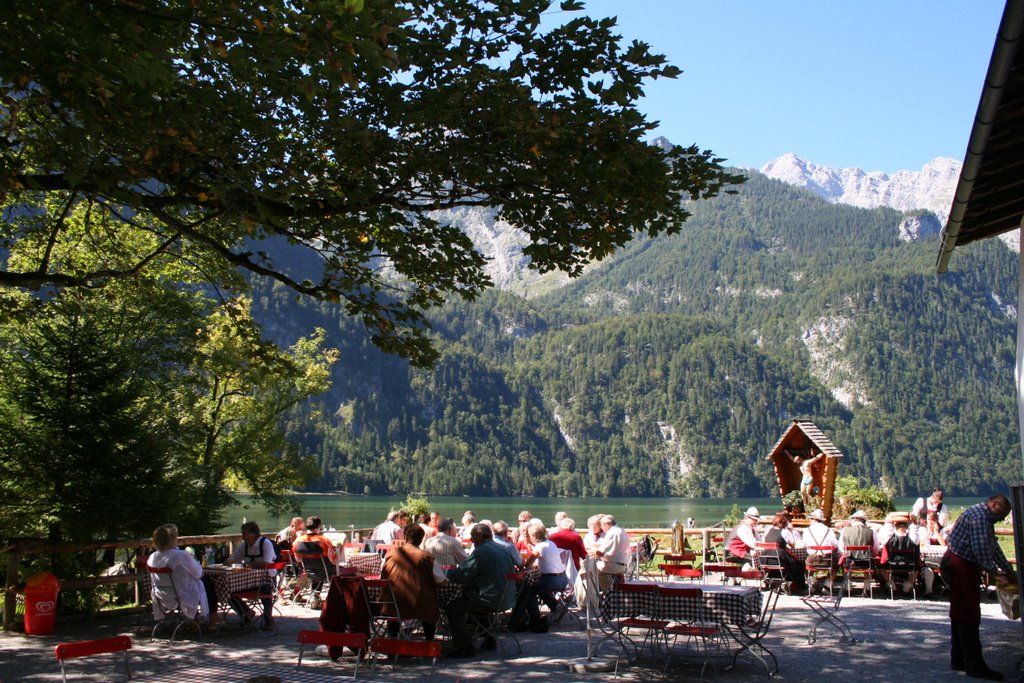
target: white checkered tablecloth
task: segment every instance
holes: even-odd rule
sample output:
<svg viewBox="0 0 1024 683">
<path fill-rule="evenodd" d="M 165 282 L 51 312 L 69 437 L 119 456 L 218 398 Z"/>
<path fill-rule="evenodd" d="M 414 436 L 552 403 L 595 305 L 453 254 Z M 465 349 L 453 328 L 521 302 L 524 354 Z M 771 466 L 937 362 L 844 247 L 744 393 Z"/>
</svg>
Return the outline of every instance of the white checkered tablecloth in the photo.
<svg viewBox="0 0 1024 683">
<path fill-rule="evenodd" d="M 248 568 L 234 569 L 223 567 L 205 567 L 203 576 L 209 576 L 213 582 L 219 605 L 226 605 L 233 592 L 256 590 L 260 584 L 268 582 L 273 583 L 268 571 L 264 569 L 252 569 Z"/>
<path fill-rule="evenodd" d="M 607 620 L 641 615 L 668 621 L 690 622 L 712 617 L 725 623 L 745 623 L 750 616 L 760 614 L 762 597 L 757 587 L 704 584 L 686 584 L 685 587 L 700 588 L 703 592 L 701 603 L 693 598 L 660 595 L 657 591 L 642 593 L 627 593 L 613 589 L 606 594 L 601 607 L 602 617 Z M 663 585 L 679 587 L 683 584 L 671 583 Z"/>
</svg>

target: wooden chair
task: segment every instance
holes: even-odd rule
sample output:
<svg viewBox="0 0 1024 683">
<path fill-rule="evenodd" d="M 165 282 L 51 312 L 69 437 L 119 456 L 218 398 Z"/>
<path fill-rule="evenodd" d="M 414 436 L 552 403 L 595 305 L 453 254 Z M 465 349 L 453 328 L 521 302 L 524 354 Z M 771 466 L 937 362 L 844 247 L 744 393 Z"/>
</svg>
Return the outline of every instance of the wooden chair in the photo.
<svg viewBox="0 0 1024 683">
<path fill-rule="evenodd" d="M 106 653 L 123 652 L 123 658 L 127 679 L 132 679 L 128 656 L 128 652 L 132 647 L 131 637 L 124 635 L 114 637 L 58 644 L 54 649 L 54 654 L 60 665 L 63 683 L 67 683 L 67 673 L 65 665 L 66 660 Z"/>
<path fill-rule="evenodd" d="M 346 647 L 355 652 L 353 678 L 357 678 L 359 664 L 365 653 L 367 645 L 367 634 L 355 632 L 349 633 L 334 632 L 326 631 L 300 630 L 297 635 L 297 641 L 300 645 L 296 671 L 301 667 L 305 645 L 323 645 L 329 647 Z"/>
</svg>

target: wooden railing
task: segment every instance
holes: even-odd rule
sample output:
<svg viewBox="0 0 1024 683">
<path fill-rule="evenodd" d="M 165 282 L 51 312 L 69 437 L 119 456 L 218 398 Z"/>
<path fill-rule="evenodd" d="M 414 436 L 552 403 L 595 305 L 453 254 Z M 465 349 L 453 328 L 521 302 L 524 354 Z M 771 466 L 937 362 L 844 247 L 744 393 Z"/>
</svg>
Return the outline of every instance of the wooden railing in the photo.
<svg viewBox="0 0 1024 683">
<path fill-rule="evenodd" d="M 154 548 L 150 538 L 115 541 L 102 541 L 74 544 L 49 542 L 38 539 L 20 539 L 1 549 L 0 554 L 7 555 L 3 611 L 3 629 L 8 631 L 15 620 L 17 605 L 17 594 L 22 588 L 19 570 L 24 557 L 45 554 L 67 554 L 127 550 L 129 555 L 137 556 Z M 138 582 L 144 575 L 138 572 L 130 574 L 60 579 L 61 591 L 87 589 L 110 585 L 134 584 L 135 603 L 140 604 Z M 178 538 L 179 545 L 201 548 L 207 545 L 227 545 L 230 551 L 241 538 L 241 534 L 182 536 Z M 368 536 L 372 529 L 357 529 L 364 536 Z M 272 540 L 276 533 L 263 534 Z"/>
</svg>

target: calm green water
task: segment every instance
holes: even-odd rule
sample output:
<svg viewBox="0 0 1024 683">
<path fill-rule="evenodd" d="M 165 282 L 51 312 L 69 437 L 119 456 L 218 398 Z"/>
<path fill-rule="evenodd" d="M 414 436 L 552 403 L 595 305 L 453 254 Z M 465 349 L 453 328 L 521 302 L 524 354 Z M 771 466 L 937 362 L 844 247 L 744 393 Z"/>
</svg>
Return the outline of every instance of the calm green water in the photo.
<svg viewBox="0 0 1024 683">
<path fill-rule="evenodd" d="M 698 526 L 710 526 L 721 521 L 735 506 L 742 511 L 753 504 L 764 516 L 782 509 L 779 498 L 704 499 L 686 498 L 610 498 L 564 499 L 503 497 L 485 498 L 453 497 L 428 497 L 431 508 L 459 522 L 465 510 L 474 510 L 478 519 L 503 520 L 515 523 L 520 510 L 527 510 L 550 524 L 556 511 L 565 510 L 582 529 L 588 516 L 600 513 L 614 514 L 621 525 L 632 528 L 667 527 L 676 519 L 683 520 L 692 516 Z M 302 505 L 302 516 L 319 515 L 327 525 L 344 531 L 351 525 L 357 528 L 373 527 L 383 521 L 388 511 L 401 505 L 405 497 L 324 495 L 296 495 L 296 500 Z M 271 517 L 262 506 L 243 496 L 244 505 L 225 510 L 225 518 L 231 521 L 223 532 L 236 532 L 243 518 L 257 522 L 265 532 L 285 527 L 292 516 Z M 980 501 L 981 498 L 947 498 L 946 502 L 952 512 Z M 898 498 L 897 509 L 910 510 L 915 498 Z"/>
</svg>

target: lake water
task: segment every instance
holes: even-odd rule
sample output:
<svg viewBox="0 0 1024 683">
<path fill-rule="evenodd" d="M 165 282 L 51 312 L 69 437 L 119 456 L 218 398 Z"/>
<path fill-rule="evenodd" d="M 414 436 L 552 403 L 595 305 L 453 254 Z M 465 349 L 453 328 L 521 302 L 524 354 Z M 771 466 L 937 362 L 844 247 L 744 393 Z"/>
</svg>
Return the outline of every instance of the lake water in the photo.
<svg viewBox="0 0 1024 683">
<path fill-rule="evenodd" d="M 431 508 L 459 522 L 465 510 L 474 510 L 477 519 L 504 520 L 515 524 L 520 511 L 527 510 L 551 525 L 556 511 L 565 510 L 576 522 L 578 528 L 584 528 L 587 517 L 600 513 L 613 514 L 622 526 L 632 528 L 669 527 L 675 519 L 694 518 L 697 526 L 710 526 L 721 521 L 735 506 L 741 511 L 755 505 L 764 516 L 783 509 L 779 498 L 704 499 L 700 498 L 598 498 L 576 499 L 505 497 L 482 498 L 456 497 L 427 497 Z M 302 516 L 317 515 L 328 525 L 344 531 L 351 525 L 357 528 L 371 528 L 383 521 L 388 511 L 400 507 L 405 497 L 367 496 L 348 496 L 332 494 L 309 494 L 294 497 L 302 506 Z M 243 506 L 226 509 L 224 518 L 231 521 L 222 531 L 226 533 L 235 533 L 243 519 L 256 521 L 264 531 L 279 530 L 288 524 L 291 515 L 280 517 L 269 516 L 264 507 L 241 495 Z M 953 498 L 947 497 L 945 501 L 954 515 L 960 509 L 979 502 L 981 498 Z M 896 498 L 896 508 L 909 511 L 915 498 Z"/>
</svg>

